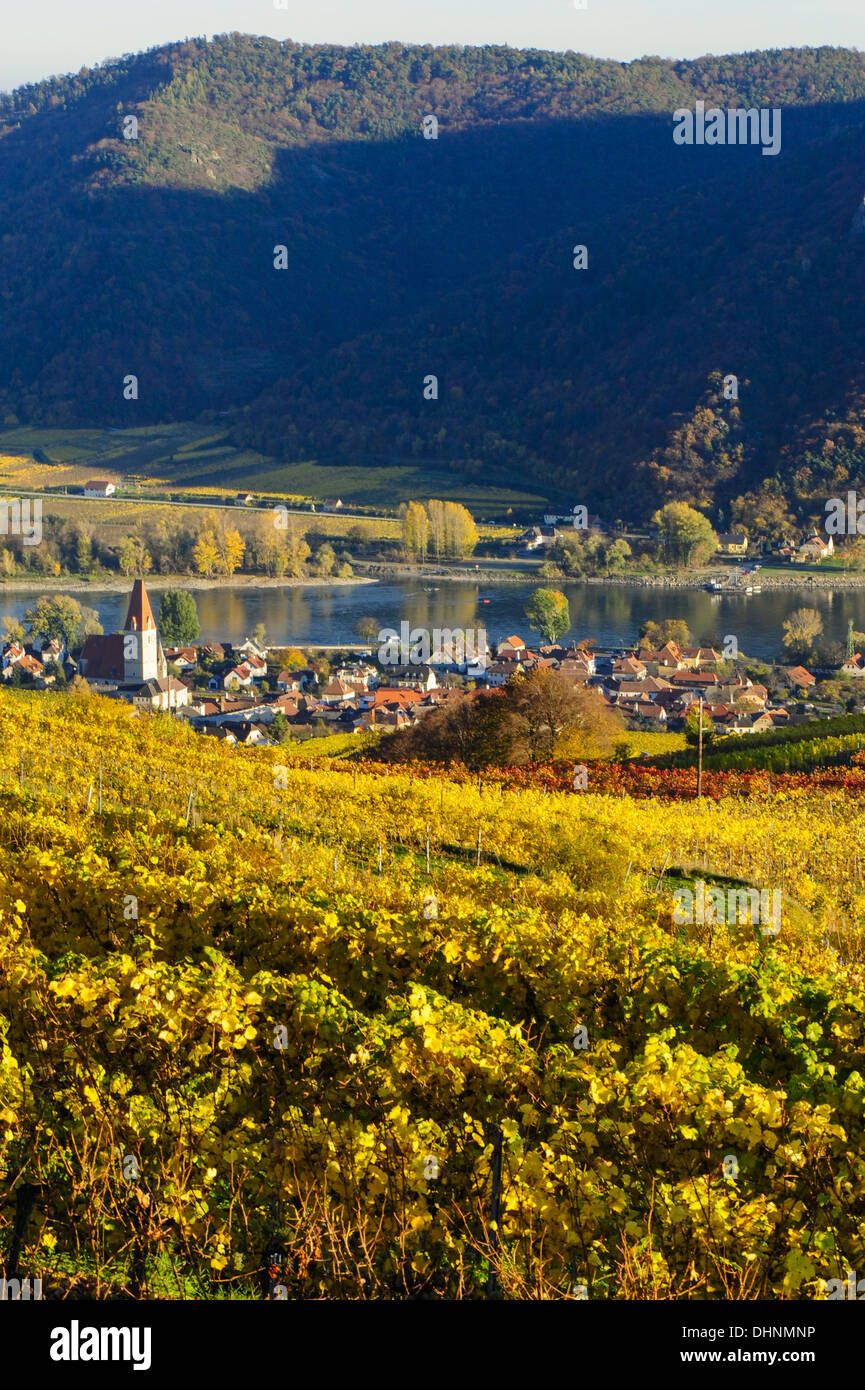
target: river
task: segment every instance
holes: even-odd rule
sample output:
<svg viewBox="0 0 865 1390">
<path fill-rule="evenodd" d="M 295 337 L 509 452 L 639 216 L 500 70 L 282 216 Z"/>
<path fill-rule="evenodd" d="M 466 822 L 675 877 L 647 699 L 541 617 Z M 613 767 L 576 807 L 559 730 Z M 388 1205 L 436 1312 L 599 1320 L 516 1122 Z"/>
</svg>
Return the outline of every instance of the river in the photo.
<svg viewBox="0 0 865 1390">
<path fill-rule="evenodd" d="M 262 621 L 270 645 L 357 643 L 354 626 L 361 615 L 372 615 L 382 627 L 398 628 L 402 619 L 419 628 L 484 628 L 491 643 L 511 634 L 536 642 L 523 615 L 524 604 L 538 582 L 504 586 L 475 580 L 449 580 L 416 578 L 362 585 L 302 585 L 288 588 L 214 587 L 191 591 L 197 602 L 203 640 L 242 641 Z M 782 621 L 797 607 L 818 608 L 823 618 L 825 636 L 843 642 L 850 616 L 856 629 L 865 632 L 865 589 L 775 589 L 757 594 L 712 596 L 700 590 L 647 588 L 638 586 L 559 583 L 570 602 L 573 638 L 593 638 L 602 648 L 633 643 L 646 619 L 683 618 L 696 639 L 720 644 L 725 636 L 734 635 L 743 654 L 768 660 L 780 653 Z M 129 600 L 126 592 L 92 588 L 73 596 L 98 610 L 104 632 L 121 629 Z M 0 591 L 0 614 L 21 618 L 43 590 L 36 584 L 31 591 Z M 148 585 L 158 618 L 158 588 L 171 585 L 155 580 Z"/>
</svg>

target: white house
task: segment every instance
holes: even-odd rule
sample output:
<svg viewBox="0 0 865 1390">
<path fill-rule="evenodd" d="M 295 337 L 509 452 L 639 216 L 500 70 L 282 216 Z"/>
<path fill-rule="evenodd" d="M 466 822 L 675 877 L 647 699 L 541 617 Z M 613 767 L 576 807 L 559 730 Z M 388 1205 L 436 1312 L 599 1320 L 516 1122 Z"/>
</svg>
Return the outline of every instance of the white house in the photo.
<svg viewBox="0 0 865 1390">
<path fill-rule="evenodd" d="M 116 491 L 115 484 L 109 480 L 101 479 L 94 479 L 85 483 L 84 490 L 84 494 L 85 498 L 107 498 L 113 495 Z"/>
<path fill-rule="evenodd" d="M 223 680 L 223 687 L 227 689 L 250 688 L 253 683 L 253 674 L 249 666 L 244 663 L 232 668 L 225 676 Z"/>
</svg>

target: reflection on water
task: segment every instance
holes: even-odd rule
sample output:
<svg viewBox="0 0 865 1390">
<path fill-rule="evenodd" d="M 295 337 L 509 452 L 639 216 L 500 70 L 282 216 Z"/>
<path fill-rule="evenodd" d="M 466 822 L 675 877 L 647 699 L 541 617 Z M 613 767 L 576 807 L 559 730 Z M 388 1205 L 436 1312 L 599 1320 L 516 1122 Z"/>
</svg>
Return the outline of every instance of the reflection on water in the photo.
<svg viewBox="0 0 865 1390">
<path fill-rule="evenodd" d="M 418 579 L 369 585 L 319 585 L 285 588 L 214 588 L 192 591 L 198 606 L 203 640 L 242 641 L 262 621 L 271 645 L 335 644 L 356 642 L 355 625 L 360 616 L 373 615 L 382 627 L 398 627 L 403 619 L 420 628 L 485 628 L 491 643 L 513 633 L 532 640 L 522 609 L 535 584 L 496 586 L 473 580 L 427 582 Z M 697 640 L 710 640 L 720 647 L 725 636 L 734 634 L 743 653 L 768 659 L 780 653 L 782 621 L 798 606 L 815 607 L 822 613 L 826 638 L 844 641 L 849 617 L 858 631 L 865 631 L 865 590 L 782 590 L 750 595 L 714 597 L 699 590 L 674 590 L 561 583 L 570 602 L 573 637 L 594 639 L 603 647 L 633 643 L 642 623 L 648 619 L 683 618 Z M 125 618 L 128 594 L 94 589 L 74 596 L 98 609 L 105 632 L 119 630 Z M 21 617 L 42 591 L 37 585 L 28 593 L 0 594 L 0 614 Z M 157 615 L 159 592 L 150 584 Z"/>
</svg>

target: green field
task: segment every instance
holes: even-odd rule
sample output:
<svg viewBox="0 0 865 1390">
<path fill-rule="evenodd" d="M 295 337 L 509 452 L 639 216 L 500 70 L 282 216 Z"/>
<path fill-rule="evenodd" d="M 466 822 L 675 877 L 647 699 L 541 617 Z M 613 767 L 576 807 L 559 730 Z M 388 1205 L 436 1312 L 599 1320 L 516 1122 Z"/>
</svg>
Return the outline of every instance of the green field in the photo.
<svg viewBox="0 0 865 1390">
<path fill-rule="evenodd" d="M 345 464 L 324 465 L 310 461 L 282 465 L 270 457 L 231 445 L 229 428 L 186 422 L 122 430 L 19 428 L 0 431 L 0 453 L 32 453 L 51 464 L 136 477 L 143 485 L 181 490 L 228 492 L 243 490 L 284 497 L 317 500 L 338 495 L 345 504 L 392 512 L 403 501 L 436 497 L 465 504 L 479 520 L 497 521 L 507 516 L 510 508 L 518 519 L 535 519 L 548 502 L 544 495 L 467 481 L 448 469 L 418 462 L 386 463 L 379 467 Z"/>
</svg>

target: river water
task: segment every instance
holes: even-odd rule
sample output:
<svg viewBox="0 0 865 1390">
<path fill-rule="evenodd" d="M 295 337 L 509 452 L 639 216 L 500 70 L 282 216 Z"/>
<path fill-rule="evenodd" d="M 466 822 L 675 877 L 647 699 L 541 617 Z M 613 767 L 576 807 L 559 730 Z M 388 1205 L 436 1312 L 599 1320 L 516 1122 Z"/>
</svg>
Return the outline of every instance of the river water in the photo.
<svg viewBox="0 0 865 1390">
<path fill-rule="evenodd" d="M 203 640 L 242 641 L 262 621 L 271 645 L 357 643 L 354 625 L 362 615 L 372 615 L 382 627 L 398 628 L 403 619 L 420 628 L 484 628 L 491 643 L 513 633 L 534 642 L 522 609 L 538 581 L 504 586 L 473 580 L 438 580 L 418 578 L 361 585 L 330 584 L 277 588 L 210 588 L 191 591 L 197 602 Z M 781 653 L 781 622 L 797 607 L 818 608 L 823 618 L 825 636 L 843 642 L 850 616 L 856 629 L 865 632 L 865 590 L 798 589 L 768 590 L 759 594 L 712 596 L 700 590 L 560 583 L 570 602 L 572 638 L 594 638 L 601 647 L 632 644 L 646 619 L 683 618 L 697 640 L 711 640 L 718 646 L 726 635 L 735 635 L 742 653 L 767 660 Z M 121 629 L 128 604 L 128 594 L 94 588 L 73 596 L 98 610 L 104 632 Z M 0 615 L 20 617 L 43 591 L 36 584 L 31 591 L 0 592 Z M 156 580 L 148 584 L 157 617 L 160 585 Z"/>
</svg>

